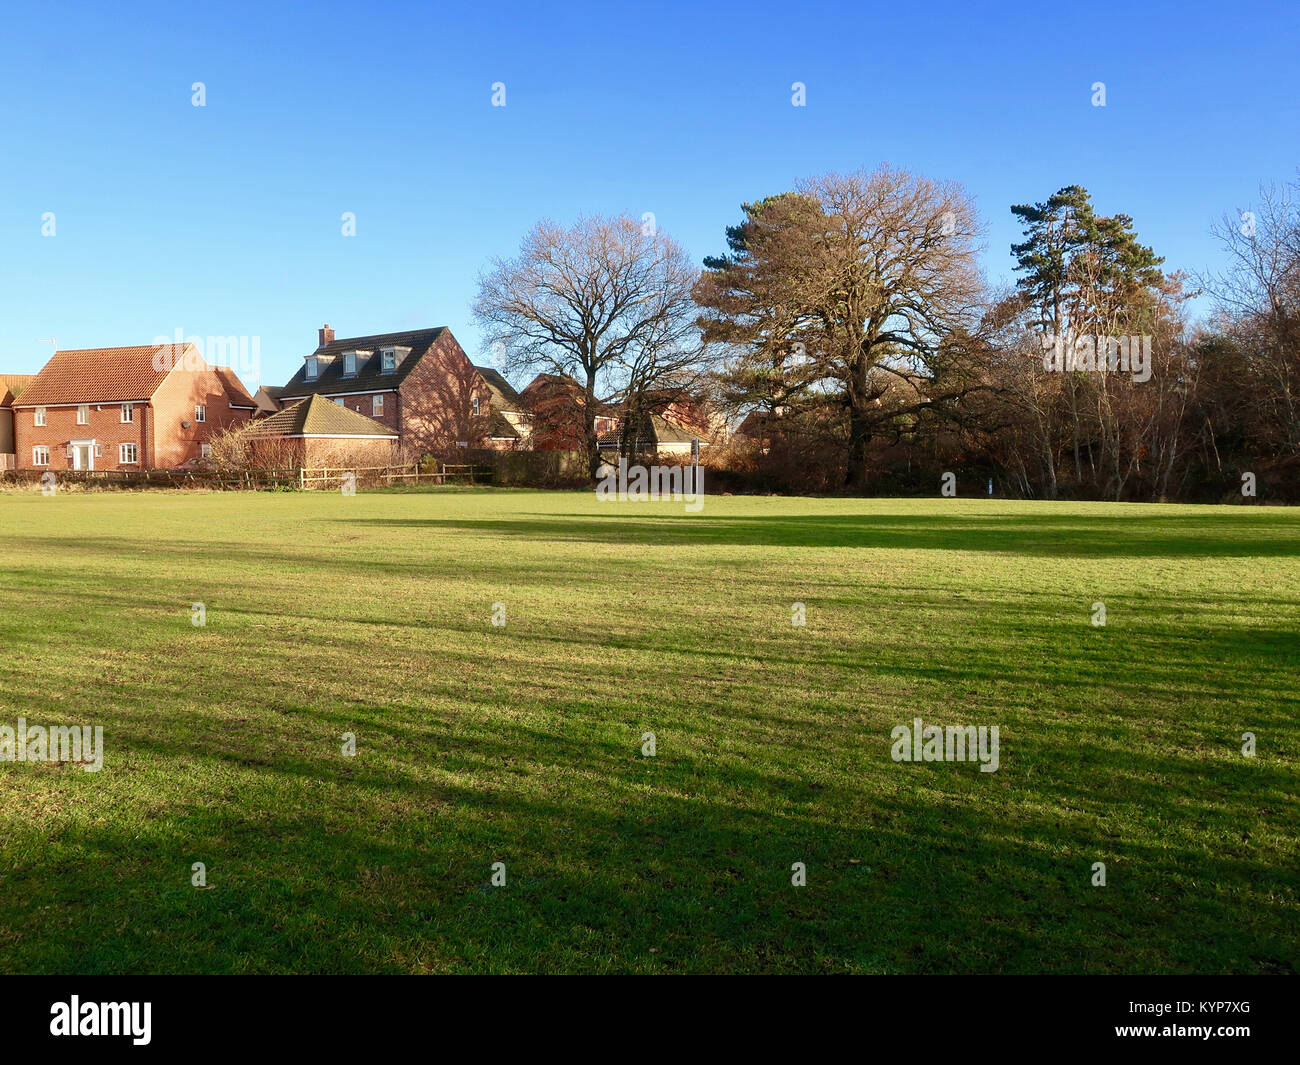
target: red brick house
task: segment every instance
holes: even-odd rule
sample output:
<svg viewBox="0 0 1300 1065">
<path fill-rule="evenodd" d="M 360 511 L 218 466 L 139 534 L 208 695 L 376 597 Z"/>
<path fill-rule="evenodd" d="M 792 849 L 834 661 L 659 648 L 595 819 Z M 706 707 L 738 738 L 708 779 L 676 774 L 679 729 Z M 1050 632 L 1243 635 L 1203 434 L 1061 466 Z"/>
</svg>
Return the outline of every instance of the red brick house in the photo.
<svg viewBox="0 0 1300 1065">
<path fill-rule="evenodd" d="M 514 449 L 527 440 L 527 417 L 513 388 L 492 368 L 475 366 L 446 327 L 337 339 L 328 324 L 319 330 L 319 344 L 282 389 L 263 389 L 258 398 L 265 404 L 269 399 L 285 407 L 312 396 L 320 395 L 397 431 L 400 446 L 411 454 L 455 455 L 458 448 Z"/>
<path fill-rule="evenodd" d="M 12 403 L 17 467 L 58 470 L 132 470 L 179 467 L 202 457 L 212 434 L 249 419 L 257 406 L 231 369 L 209 366 L 194 346 L 168 344 L 58 351 Z"/>
</svg>

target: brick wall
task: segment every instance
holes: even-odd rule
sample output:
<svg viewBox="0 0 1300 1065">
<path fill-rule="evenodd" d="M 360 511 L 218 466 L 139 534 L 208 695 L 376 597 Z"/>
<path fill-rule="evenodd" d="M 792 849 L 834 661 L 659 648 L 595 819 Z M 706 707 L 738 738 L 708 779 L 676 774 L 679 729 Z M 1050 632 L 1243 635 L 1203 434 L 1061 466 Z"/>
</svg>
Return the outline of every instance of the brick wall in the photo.
<svg viewBox="0 0 1300 1065">
<path fill-rule="evenodd" d="M 175 367 L 157 390 L 153 398 L 152 424 L 153 436 L 150 463 L 154 468 L 169 468 L 182 465 L 200 456 L 200 447 L 219 431 L 247 420 L 251 411 L 231 408 L 224 389 L 215 373 L 205 363 L 195 367 L 193 359 L 186 359 Z M 204 406 L 206 420 L 199 423 L 194 409 L 199 405 Z"/>
<path fill-rule="evenodd" d="M 146 431 L 147 403 L 133 404 L 134 421 L 125 423 L 121 419 L 121 404 L 90 404 L 87 424 L 78 424 L 78 408 L 74 406 L 53 406 L 45 408 L 46 426 L 35 426 L 35 411 L 31 408 L 17 408 L 14 412 L 16 447 L 16 467 L 33 468 L 33 448 L 38 445 L 49 446 L 49 464 L 38 468 L 56 470 L 74 469 L 74 461 L 67 453 L 68 444 L 74 440 L 95 440 L 100 452 L 93 459 L 93 469 L 143 469 L 146 461 Z M 123 443 L 136 443 L 138 463 L 132 465 L 120 463 L 119 445 Z"/>
<path fill-rule="evenodd" d="M 491 392 L 450 332 L 444 331 L 400 386 L 400 424 L 396 425 L 401 435 L 401 443 L 419 455 L 427 453 L 446 459 L 464 450 L 457 447 L 457 441 L 466 441 L 471 448 L 486 446 L 491 409 Z M 473 415 L 473 401 L 479 399 L 479 415 Z"/>
</svg>

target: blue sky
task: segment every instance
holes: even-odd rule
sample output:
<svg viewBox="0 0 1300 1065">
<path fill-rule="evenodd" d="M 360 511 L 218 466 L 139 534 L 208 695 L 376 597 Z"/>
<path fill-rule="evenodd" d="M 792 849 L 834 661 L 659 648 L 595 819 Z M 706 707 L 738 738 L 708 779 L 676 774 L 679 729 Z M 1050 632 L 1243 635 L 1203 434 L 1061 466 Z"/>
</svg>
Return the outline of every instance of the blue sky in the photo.
<svg viewBox="0 0 1300 1065">
<path fill-rule="evenodd" d="M 1086 185 L 1102 213 L 1126 212 L 1170 267 L 1201 270 L 1221 261 L 1208 229 L 1220 214 L 1251 208 L 1260 182 L 1294 181 L 1300 161 L 1300 6 L 1292 2 L 1050 5 L 892 4 L 409 4 L 7 5 L 0 68 L 0 371 L 35 372 L 50 355 L 50 336 L 63 348 L 141 343 L 170 334 L 259 336 L 263 381 L 283 384 L 328 320 L 340 337 L 447 324 L 476 361 L 485 361 L 469 309 L 478 273 L 492 255 L 509 255 L 538 218 L 648 211 L 698 259 L 720 250 L 742 202 L 787 189 L 801 176 L 890 164 L 965 183 L 989 228 L 985 267 L 991 278 L 1010 278 L 1011 203 L 1040 201 L 1067 183 Z M 792 82 L 806 83 L 807 107 L 791 106 Z M 491 107 L 492 83 L 506 84 L 506 107 Z M 1092 83 L 1106 83 L 1106 107 L 1092 107 Z M 343 211 L 356 214 L 356 237 L 341 235 Z M 206 84 L 206 107 L 192 107 L 192 83 Z M 43 213 L 55 212 L 56 236 L 41 236 Z"/>
</svg>

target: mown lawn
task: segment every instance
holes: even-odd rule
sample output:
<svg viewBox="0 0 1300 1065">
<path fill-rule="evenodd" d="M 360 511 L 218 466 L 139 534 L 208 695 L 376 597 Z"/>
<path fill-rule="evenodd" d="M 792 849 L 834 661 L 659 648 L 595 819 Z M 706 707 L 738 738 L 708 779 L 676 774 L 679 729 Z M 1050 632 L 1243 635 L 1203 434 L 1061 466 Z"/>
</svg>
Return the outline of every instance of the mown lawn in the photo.
<svg viewBox="0 0 1300 1065">
<path fill-rule="evenodd" d="M 1300 968 L 1300 510 L 1005 502 L 711 498 L 699 515 L 678 504 L 599 503 L 592 494 L 450 489 L 417 494 L 0 494 L 0 723 L 103 724 L 105 768 L 0 762 L 0 972 L 1294 972 Z M 920 716 L 926 723 L 1000 725 L 1001 767 L 891 761 L 890 729 Z M 193 862 L 207 864 L 208 889 L 191 886 Z M 791 886 L 792 862 L 807 863 L 807 887 Z M 206 627 L 191 625 L 191 602 L 206 604 Z M 1258 756 L 1242 756 L 1242 733 L 1256 733 Z M 506 863 L 506 887 L 490 885 L 496 861 Z M 641 735 L 653 731 L 658 754 L 643 757 Z M 1107 886 L 1091 885 L 1097 861 L 1107 863 Z M 792 625 L 793 603 L 805 603 L 807 626 Z M 341 754 L 345 732 L 356 733 L 356 757 Z M 1096 601 L 1106 604 L 1106 627 L 1091 624 Z M 505 604 L 506 626 L 492 626 L 493 603 Z"/>
</svg>

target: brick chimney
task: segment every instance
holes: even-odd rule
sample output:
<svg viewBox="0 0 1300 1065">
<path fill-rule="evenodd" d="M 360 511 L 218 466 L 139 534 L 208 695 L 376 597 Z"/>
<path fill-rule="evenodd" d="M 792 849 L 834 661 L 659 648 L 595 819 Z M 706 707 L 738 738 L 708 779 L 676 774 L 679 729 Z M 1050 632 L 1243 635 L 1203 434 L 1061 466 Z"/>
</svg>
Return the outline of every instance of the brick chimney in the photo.
<svg viewBox="0 0 1300 1065">
<path fill-rule="evenodd" d="M 319 346 L 324 346 L 332 342 L 335 338 L 334 330 L 326 323 L 319 331 Z"/>
</svg>

